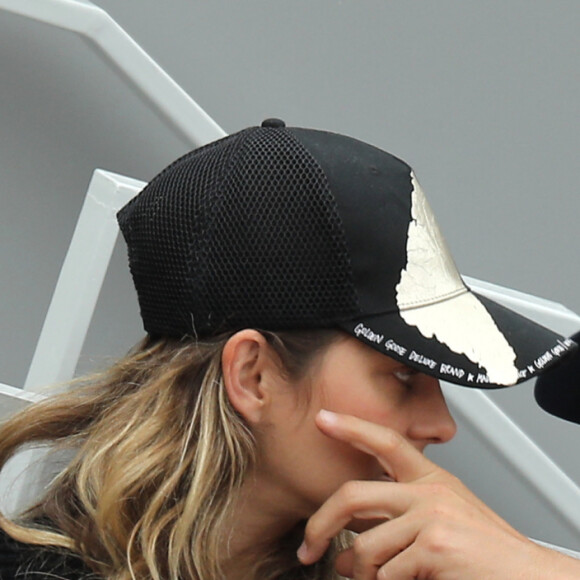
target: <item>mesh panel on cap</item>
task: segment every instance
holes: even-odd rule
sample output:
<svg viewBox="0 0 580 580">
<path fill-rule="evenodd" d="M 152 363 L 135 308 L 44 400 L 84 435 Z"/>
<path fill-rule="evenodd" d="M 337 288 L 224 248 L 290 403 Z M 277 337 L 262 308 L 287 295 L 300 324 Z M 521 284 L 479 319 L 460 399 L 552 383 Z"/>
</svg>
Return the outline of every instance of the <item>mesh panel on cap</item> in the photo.
<svg viewBox="0 0 580 580">
<path fill-rule="evenodd" d="M 192 332 L 195 326 L 195 318 L 207 319 L 208 314 L 203 281 L 199 276 L 198 258 L 205 235 L 206 214 L 200 210 L 200 198 L 213 195 L 224 166 L 235 147 L 236 139 L 232 137 L 221 140 L 190 152 L 170 165 L 151 181 L 148 186 L 119 213 L 119 223 L 128 244 L 130 267 L 138 295 L 145 330 L 152 334 L 179 336 Z"/>
<path fill-rule="evenodd" d="M 131 268 L 139 296 L 145 329 L 152 334 L 176 335 L 193 334 L 200 336 L 250 326 L 268 329 L 299 328 L 323 326 L 359 313 L 346 244 L 339 214 L 322 169 L 300 143 L 284 129 L 256 128 L 238 133 L 188 154 L 164 170 L 118 216 L 129 247 Z"/>
<path fill-rule="evenodd" d="M 214 313 L 222 310 L 227 327 L 249 325 L 283 328 L 321 325 L 358 312 L 350 265 L 340 217 L 323 171 L 301 144 L 285 130 L 257 129 L 250 133 L 227 178 L 214 208 L 213 219 L 208 232 L 211 243 L 207 248 L 208 283 L 209 295 Z"/>
</svg>

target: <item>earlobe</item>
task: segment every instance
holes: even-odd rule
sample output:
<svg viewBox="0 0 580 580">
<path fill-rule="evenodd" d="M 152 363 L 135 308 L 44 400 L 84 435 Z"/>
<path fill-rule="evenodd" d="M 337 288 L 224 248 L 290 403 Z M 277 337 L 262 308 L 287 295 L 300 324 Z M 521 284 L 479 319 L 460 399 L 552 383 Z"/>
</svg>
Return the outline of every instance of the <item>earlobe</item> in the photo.
<svg viewBox="0 0 580 580">
<path fill-rule="evenodd" d="M 225 388 L 232 406 L 252 425 L 258 424 L 264 420 L 264 413 L 269 403 L 270 394 L 266 378 L 271 361 L 270 348 L 262 334 L 252 329 L 246 329 L 234 334 L 225 345 L 222 355 L 222 369 Z"/>
</svg>

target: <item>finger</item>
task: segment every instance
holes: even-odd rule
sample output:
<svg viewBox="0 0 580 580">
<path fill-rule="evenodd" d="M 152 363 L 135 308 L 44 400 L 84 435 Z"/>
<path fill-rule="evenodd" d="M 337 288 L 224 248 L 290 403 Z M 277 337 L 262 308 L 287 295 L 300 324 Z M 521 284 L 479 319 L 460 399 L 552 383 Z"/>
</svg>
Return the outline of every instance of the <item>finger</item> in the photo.
<svg viewBox="0 0 580 580">
<path fill-rule="evenodd" d="M 439 468 L 412 445 L 399 433 L 386 427 L 372 423 L 350 415 L 333 413 L 322 409 L 316 417 L 318 427 L 327 435 L 341 441 L 349 443 L 358 449 L 376 457 L 382 466 L 392 478 L 399 482 L 411 482 L 434 473 Z"/>
<path fill-rule="evenodd" d="M 425 568 L 424 564 L 417 556 L 414 552 L 413 547 L 403 551 L 380 567 L 376 575 L 376 580 L 391 580 L 395 578 L 398 580 L 415 580 L 418 578 L 435 578 L 430 574 L 424 574 Z"/>
<path fill-rule="evenodd" d="M 353 578 L 354 570 L 354 551 L 351 547 L 340 552 L 337 556 L 335 560 L 335 568 L 338 574 L 343 577 L 349 578 Z"/>
<path fill-rule="evenodd" d="M 378 525 L 382 524 L 385 520 L 385 518 L 374 518 L 372 517 L 363 519 L 359 519 L 355 517 L 347 524 L 346 529 L 349 531 L 357 533 L 361 533 Z"/>
<path fill-rule="evenodd" d="M 404 484 L 376 481 L 349 481 L 341 486 L 310 518 L 305 529 L 304 542 L 299 551 L 299 559 L 305 564 L 310 564 L 318 560 L 327 549 L 332 539 L 342 530 L 349 527 L 350 523 L 356 519 L 357 529 L 362 529 L 362 520 L 367 520 L 370 526 L 375 526 L 377 519 L 383 521 L 395 518 L 408 510 L 416 499 L 416 494 L 412 493 Z"/>
<path fill-rule="evenodd" d="M 386 522 L 356 537 L 351 548 L 341 553 L 337 558 L 336 567 L 340 574 L 360 580 L 375 580 L 379 569 L 386 563 L 413 544 L 420 532 L 420 523 L 406 518 Z"/>
<path fill-rule="evenodd" d="M 317 426 L 329 436 L 350 444 L 366 453 L 375 456 L 388 474 L 398 482 L 416 483 L 438 482 L 473 504 L 478 506 L 484 511 L 488 511 L 493 519 L 493 513 L 466 487 L 457 478 L 434 463 L 427 458 L 396 431 L 358 418 L 350 415 L 334 413 L 321 409 L 316 418 Z"/>
</svg>

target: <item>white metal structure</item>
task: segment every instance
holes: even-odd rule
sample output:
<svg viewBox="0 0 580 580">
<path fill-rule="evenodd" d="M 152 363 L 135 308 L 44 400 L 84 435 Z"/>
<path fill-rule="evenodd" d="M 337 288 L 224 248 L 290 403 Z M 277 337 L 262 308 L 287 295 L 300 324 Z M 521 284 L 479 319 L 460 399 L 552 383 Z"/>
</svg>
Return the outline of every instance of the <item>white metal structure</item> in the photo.
<svg viewBox="0 0 580 580">
<path fill-rule="evenodd" d="M 49 308 L 26 381 L 24 390 L 0 384 L 0 416 L 6 416 L 41 396 L 34 393 L 40 385 L 69 380 L 73 375 L 117 236 L 117 228 L 114 216 L 118 208 L 143 187 L 143 182 L 98 169 L 94 175 Z M 0 0 L 0 9 L 22 15 L 79 34 L 146 100 L 150 103 L 175 131 L 186 137 L 192 145 L 198 146 L 225 135 L 223 131 L 105 12 L 86 0 Z M 456 415 L 460 416 L 475 434 L 493 449 L 493 453 L 519 473 L 530 488 L 580 535 L 580 489 L 542 450 L 526 433 L 483 392 L 446 388 L 446 395 Z M 475 280 L 467 280 L 474 289 L 515 309 L 564 334 L 568 334 L 580 328 L 580 317 L 560 306 L 551 302 Z"/>
<path fill-rule="evenodd" d="M 103 10 L 87 0 L 0 0 L 0 10 L 4 10 L 58 27 L 79 34 L 97 50 L 131 85 L 171 126 L 174 130 L 188 139 L 193 146 L 199 146 L 225 135 L 225 133 L 169 75 Z"/>
<path fill-rule="evenodd" d="M 40 336 L 24 387 L 28 391 L 34 391 L 45 384 L 55 384 L 67 381 L 73 377 L 86 335 L 112 253 L 117 236 L 118 228 L 115 218 L 116 212 L 144 186 L 143 182 L 101 170 L 96 170 L 90 183 L 68 252 L 62 267 L 55 291 Z"/>
<path fill-rule="evenodd" d="M 116 223 L 111 218 L 115 212 L 128 198 L 129 192 L 134 194 L 137 182 L 125 177 L 97 171 L 93 177 L 69 252 L 62 270 L 25 384 L 24 391 L 33 391 L 41 385 L 66 381 L 72 377 L 114 244 Z M 141 48 L 106 12 L 87 0 L 0 0 L 0 9 L 45 23 L 80 35 L 113 67 L 125 78 L 130 85 L 175 131 L 183 136 L 195 147 L 226 135 L 224 131 Z M 18 389 L 0 383 L 0 417 L 7 416 L 36 398 Z"/>
<path fill-rule="evenodd" d="M 5 418 L 24 408 L 29 404 L 42 399 L 42 396 L 34 393 L 30 393 L 14 387 L 0 383 L 0 420 Z"/>
</svg>

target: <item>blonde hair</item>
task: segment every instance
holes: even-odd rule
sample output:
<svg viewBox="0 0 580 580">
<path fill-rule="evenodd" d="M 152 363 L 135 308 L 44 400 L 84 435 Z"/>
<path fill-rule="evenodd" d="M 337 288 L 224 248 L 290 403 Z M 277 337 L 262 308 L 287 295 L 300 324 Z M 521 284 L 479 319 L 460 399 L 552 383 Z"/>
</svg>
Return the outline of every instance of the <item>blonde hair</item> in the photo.
<svg viewBox="0 0 580 580">
<path fill-rule="evenodd" d="M 44 498 L 15 522 L 0 514 L 0 526 L 16 539 L 27 543 L 53 546 L 77 553 L 100 576 L 114 580 L 142 579 L 167 580 L 208 580 L 222 577 L 219 564 L 224 555 L 224 541 L 238 492 L 256 460 L 256 445 L 251 431 L 230 403 L 222 383 L 221 354 L 229 334 L 206 342 L 146 339 L 127 356 L 105 372 L 85 380 L 68 392 L 27 408 L 0 426 L 0 470 L 23 445 L 48 442 L 56 449 L 71 449 L 75 456 L 51 484 Z M 315 354 L 337 337 L 337 331 L 262 333 L 280 358 L 282 368 L 291 378 L 306 372 Z M 300 528 L 271 549 L 271 554 L 256 566 L 256 579 L 308 578 L 335 579 L 331 553 L 317 565 L 308 568 L 300 567 L 294 553 L 301 540 Z"/>
</svg>

